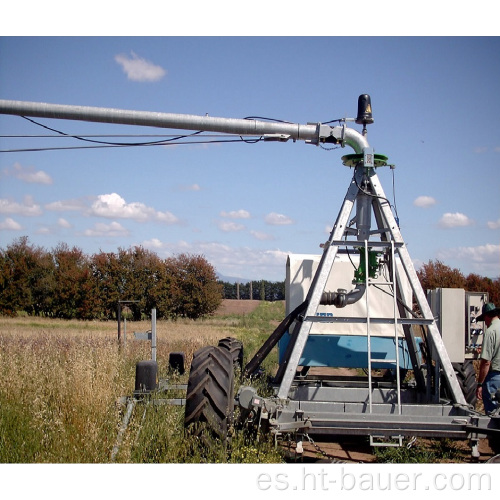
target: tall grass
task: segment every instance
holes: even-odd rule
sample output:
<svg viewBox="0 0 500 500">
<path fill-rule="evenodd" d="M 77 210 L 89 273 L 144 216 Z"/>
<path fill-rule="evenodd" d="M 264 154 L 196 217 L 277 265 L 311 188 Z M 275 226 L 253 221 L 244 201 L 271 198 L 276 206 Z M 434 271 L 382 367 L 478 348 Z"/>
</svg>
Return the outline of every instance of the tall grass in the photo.
<svg viewBox="0 0 500 500">
<path fill-rule="evenodd" d="M 118 403 L 119 397 L 131 395 L 134 389 L 135 367 L 138 361 L 151 358 L 150 342 L 133 340 L 132 331 L 145 331 L 151 328 L 150 322 L 128 323 L 126 344 L 118 346 L 116 322 L 87 322 L 23 318 L 0 318 L 0 363 L 2 378 L 0 386 L 0 463 L 109 463 L 125 407 Z M 279 462 L 280 456 L 271 444 L 262 441 L 259 445 L 247 440 L 243 433 L 235 435 L 229 449 L 216 441 L 208 448 L 199 447 L 196 441 L 183 435 L 183 408 L 152 404 L 137 406 L 117 458 L 121 462 Z M 168 371 L 168 356 L 170 352 L 181 351 L 185 352 L 187 372 L 194 352 L 205 345 L 216 345 L 220 338 L 231 336 L 242 340 L 245 346 L 245 358 L 249 359 L 271 332 L 276 321 L 283 317 L 283 303 L 262 303 L 255 312 L 244 316 L 215 317 L 204 321 L 157 322 L 157 357 L 160 378 L 169 378 L 171 382 L 187 382 L 187 373 L 182 377 Z M 268 363 L 273 365 L 276 359 L 271 357 Z"/>
</svg>

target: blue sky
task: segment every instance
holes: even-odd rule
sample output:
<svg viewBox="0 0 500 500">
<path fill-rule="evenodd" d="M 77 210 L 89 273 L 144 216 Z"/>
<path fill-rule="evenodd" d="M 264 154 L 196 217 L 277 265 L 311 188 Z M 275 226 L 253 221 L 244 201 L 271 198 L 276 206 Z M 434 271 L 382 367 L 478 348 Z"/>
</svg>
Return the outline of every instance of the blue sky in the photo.
<svg viewBox="0 0 500 500">
<path fill-rule="evenodd" d="M 0 98 L 17 100 L 238 118 L 260 116 L 303 124 L 356 116 L 358 95 L 368 93 L 371 97 L 375 123 L 368 128 L 368 140 L 376 152 L 387 155 L 397 169 L 380 168 L 378 173 L 387 197 L 396 204 L 402 233 L 416 267 L 435 258 L 468 274 L 496 277 L 500 276 L 500 38 L 490 37 L 119 37 L 14 37 L 0 37 Z M 341 157 L 352 149 L 328 150 L 300 142 L 248 144 L 240 141 L 233 143 L 124 148 L 77 149 L 0 153 L 0 245 L 3 249 L 17 237 L 27 235 L 32 243 L 51 249 L 61 241 L 90 253 L 142 245 L 163 257 L 182 253 L 203 254 L 222 275 L 254 279 L 284 280 L 286 256 L 290 253 L 318 253 L 336 217 L 353 173 L 342 164 Z M 7 135 L 45 135 L 53 133 L 19 117 L 0 115 L 0 150 L 86 146 L 75 139 L 42 137 L 14 138 Z M 42 119 L 36 121 L 69 134 L 171 134 L 171 130 Z M 132 137 L 107 140 L 140 141 L 144 138 Z"/>
</svg>

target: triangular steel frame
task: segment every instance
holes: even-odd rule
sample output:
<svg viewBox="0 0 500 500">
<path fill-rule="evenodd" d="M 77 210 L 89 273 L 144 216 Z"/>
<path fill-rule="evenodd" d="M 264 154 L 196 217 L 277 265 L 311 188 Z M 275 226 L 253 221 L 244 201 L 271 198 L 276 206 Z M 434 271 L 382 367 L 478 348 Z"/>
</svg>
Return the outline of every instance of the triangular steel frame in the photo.
<svg viewBox="0 0 500 500">
<path fill-rule="evenodd" d="M 279 386 L 277 393 L 278 399 L 287 400 L 298 369 L 300 359 L 314 323 L 325 287 L 340 246 L 346 244 L 345 236 L 353 209 L 364 181 L 373 199 L 372 208 L 378 228 L 370 233 L 381 234 L 381 240 L 392 241 L 423 317 L 422 324 L 426 324 L 428 338 L 431 342 L 433 357 L 442 373 L 450 391 L 452 402 L 462 405 L 467 405 L 432 312 L 428 303 L 389 202 L 386 197 L 374 167 L 364 167 L 365 162 L 360 160 L 354 169 L 354 173 L 339 213 L 328 240 L 324 246 L 323 253 L 306 298 L 307 307 L 304 313 L 295 324 L 291 333 L 291 338 L 277 373 L 275 381 Z M 421 373 L 416 385 L 425 383 Z M 399 283 L 398 269 L 396 269 L 395 281 Z M 410 342 L 409 348 L 414 349 L 415 345 Z M 439 395 L 434 394 L 434 399 L 439 399 Z M 400 316 L 405 313 L 400 310 Z M 401 323 L 405 323 L 403 317 Z"/>
</svg>

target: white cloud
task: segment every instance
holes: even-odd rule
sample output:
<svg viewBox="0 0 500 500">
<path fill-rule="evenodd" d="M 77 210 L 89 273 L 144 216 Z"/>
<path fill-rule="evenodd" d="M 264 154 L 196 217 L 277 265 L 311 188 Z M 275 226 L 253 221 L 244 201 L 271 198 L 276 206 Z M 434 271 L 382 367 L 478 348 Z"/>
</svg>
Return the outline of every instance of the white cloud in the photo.
<svg viewBox="0 0 500 500">
<path fill-rule="evenodd" d="M 35 170 L 35 168 L 31 166 L 25 167 L 20 164 L 21 163 L 16 162 L 13 166 L 9 168 L 5 168 L 3 171 L 5 175 L 14 177 L 25 182 L 29 183 L 44 184 L 49 185 L 53 184 L 52 178 L 45 172 L 41 170 Z"/>
<path fill-rule="evenodd" d="M 31 196 L 25 196 L 23 203 L 15 202 L 9 199 L 0 199 L 0 213 L 7 214 L 15 214 L 23 216 L 38 216 L 42 214 L 42 211 L 40 205 L 36 204 Z"/>
<path fill-rule="evenodd" d="M 265 222 L 270 225 L 286 225 L 293 224 L 293 220 L 287 216 L 285 215 L 272 212 L 265 216 Z"/>
<path fill-rule="evenodd" d="M 439 222 L 439 226 L 443 228 L 463 227 L 472 225 L 474 223 L 472 219 L 461 213 L 455 212 L 457 213 L 444 213 Z"/>
<path fill-rule="evenodd" d="M 143 82 L 153 82 L 161 80 L 166 75 L 166 71 L 162 67 L 136 55 L 133 51 L 130 56 L 123 54 L 119 54 L 115 56 L 115 60 L 122 68 L 129 80 Z"/>
<path fill-rule="evenodd" d="M 217 225 L 218 225 L 219 229 L 225 232 L 237 232 L 245 229 L 245 226 L 231 221 L 219 221 Z"/>
<path fill-rule="evenodd" d="M 285 280 L 286 259 L 289 253 L 278 249 L 270 250 L 264 250 L 248 247 L 234 247 L 216 242 L 196 242 L 190 243 L 183 241 L 172 243 L 161 242 L 156 238 L 142 242 L 142 246 L 168 256 L 184 253 L 195 255 L 203 255 L 215 268 L 222 275 L 244 278 L 257 279 Z"/>
<path fill-rule="evenodd" d="M 99 237 L 103 236 L 114 237 L 129 236 L 129 231 L 125 228 L 118 222 L 113 222 L 109 224 L 101 223 L 96 223 L 92 229 L 88 229 L 83 232 L 84 236 L 93 237 Z"/>
<path fill-rule="evenodd" d="M 14 220 L 13 219 L 8 217 L 2 222 L 0 222 L 0 230 L 11 230 L 18 231 L 22 229 L 22 226 Z"/>
<path fill-rule="evenodd" d="M 112 193 L 98 196 L 91 206 L 88 215 L 90 215 L 107 218 L 115 218 L 132 219 L 139 222 L 152 221 L 156 221 L 167 224 L 174 224 L 179 222 L 179 219 L 170 212 L 161 212 L 140 202 L 135 202 L 127 203 L 121 196 L 116 193 Z"/>
<path fill-rule="evenodd" d="M 49 203 L 45 205 L 45 209 L 51 211 L 56 211 L 60 212 L 67 211 L 81 211 L 85 208 L 85 204 L 82 200 L 78 199 L 71 199 L 67 200 L 62 200 Z"/>
<path fill-rule="evenodd" d="M 152 240 L 147 240 L 141 244 L 145 247 L 152 249 L 161 249 L 163 246 L 163 244 L 159 239 L 155 238 L 150 239 Z"/>
<path fill-rule="evenodd" d="M 73 226 L 67 220 L 63 218 L 59 218 L 57 224 L 59 227 L 66 228 L 70 228 Z"/>
<path fill-rule="evenodd" d="M 473 271 L 483 276 L 496 277 L 500 277 L 500 245 L 489 244 L 473 247 L 464 247 L 452 248 L 439 251 L 437 258 L 445 262 L 452 259 L 465 262 L 468 266 L 472 266 Z"/>
<path fill-rule="evenodd" d="M 250 218 L 250 214 L 247 210 L 239 209 L 241 210 L 227 212 L 225 211 L 221 211 L 220 214 L 223 217 L 235 219 L 246 219 Z"/>
<path fill-rule="evenodd" d="M 472 247 L 460 247 L 456 249 L 452 250 L 457 258 L 469 259 L 475 262 L 494 262 L 500 263 L 500 245 L 487 244 L 482 246 Z"/>
<path fill-rule="evenodd" d="M 264 241 L 273 240 L 276 238 L 271 234 L 253 230 L 249 233 L 253 236 L 258 240 Z"/>
<path fill-rule="evenodd" d="M 418 207 L 426 208 L 436 204 L 436 200 L 432 197 L 423 195 L 418 197 L 414 200 L 413 204 Z"/>
<path fill-rule="evenodd" d="M 495 220 L 497 221 L 489 221 L 487 222 L 487 226 L 491 229 L 499 229 L 500 227 L 500 219 Z"/>
</svg>

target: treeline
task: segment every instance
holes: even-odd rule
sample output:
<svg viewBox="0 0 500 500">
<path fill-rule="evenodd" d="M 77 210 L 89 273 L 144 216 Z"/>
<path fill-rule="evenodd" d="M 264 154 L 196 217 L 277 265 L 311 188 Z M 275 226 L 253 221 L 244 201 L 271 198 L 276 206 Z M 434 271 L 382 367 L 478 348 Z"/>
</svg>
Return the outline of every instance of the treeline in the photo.
<svg viewBox="0 0 500 500">
<path fill-rule="evenodd" d="M 220 282 L 223 288 L 223 295 L 225 299 L 257 300 L 274 301 L 285 300 L 285 282 L 272 282 L 264 280 L 254 281 L 244 283 L 233 283 L 222 281 Z"/>
<path fill-rule="evenodd" d="M 195 319 L 214 313 L 222 301 L 222 286 L 217 280 L 215 269 L 202 256 L 183 254 L 162 260 L 153 252 L 137 246 L 126 250 L 121 248 L 115 253 L 100 252 L 87 257 L 78 247 L 69 247 L 62 242 L 50 252 L 29 242 L 27 237 L 21 237 L 4 249 L 0 249 L 0 314 L 13 316 L 22 310 L 29 315 L 71 319 L 115 319 L 119 300 L 135 301 L 127 304 L 135 320 L 140 320 L 143 315 L 148 315 L 154 307 L 158 318 L 188 318 Z"/>
<path fill-rule="evenodd" d="M 164 259 L 159 258 L 155 253 L 138 246 L 128 249 L 120 249 L 115 253 L 100 252 L 90 256 L 85 254 L 78 248 L 61 243 L 50 251 L 34 245 L 25 236 L 16 240 L 4 249 L 0 249 L 0 314 L 14 316 L 21 310 L 29 315 L 73 319 L 115 319 L 119 301 L 133 301 L 126 304 L 134 320 L 139 320 L 155 307 L 158 318 L 176 319 L 181 318 L 197 319 L 214 313 L 221 304 L 222 299 L 249 299 L 270 301 L 285 300 L 285 282 L 255 281 L 242 284 L 218 281 L 215 269 L 203 256 L 184 254 Z M 464 275 L 457 269 L 453 269 L 438 261 L 430 261 L 421 267 L 417 274 L 424 290 L 439 288 L 462 288 L 468 291 L 488 293 L 490 302 L 500 305 L 500 278 L 492 279 L 474 274 Z"/>
<path fill-rule="evenodd" d="M 424 290 L 431 290 L 437 288 L 461 288 L 467 291 L 474 292 L 487 292 L 489 295 L 489 301 L 494 303 L 500 306 L 500 277 L 493 279 L 487 277 L 483 277 L 472 273 L 466 276 L 461 273 L 459 269 L 453 268 L 447 266 L 439 260 L 433 261 L 431 260 L 417 271 L 417 275 Z"/>
</svg>

